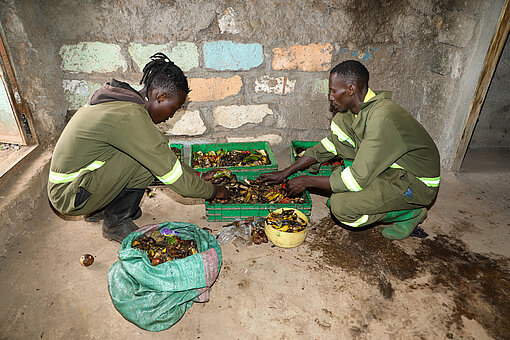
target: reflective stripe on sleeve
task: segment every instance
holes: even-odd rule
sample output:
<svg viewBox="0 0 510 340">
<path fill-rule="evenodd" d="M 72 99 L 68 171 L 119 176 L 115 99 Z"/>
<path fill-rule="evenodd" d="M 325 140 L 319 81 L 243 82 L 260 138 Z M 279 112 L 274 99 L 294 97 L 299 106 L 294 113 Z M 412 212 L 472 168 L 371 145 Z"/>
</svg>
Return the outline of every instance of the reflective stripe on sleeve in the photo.
<svg viewBox="0 0 510 340">
<path fill-rule="evenodd" d="M 360 191 L 362 190 L 361 186 L 357 183 L 353 176 L 351 172 L 351 167 L 346 167 L 341 173 L 341 177 L 343 182 L 349 191 Z"/>
<path fill-rule="evenodd" d="M 340 142 L 347 142 L 353 146 L 354 148 L 355 146 L 355 144 L 349 136 L 343 132 L 337 124 L 332 121 L 331 124 L 331 130 L 333 134 L 337 136 Z"/>
<path fill-rule="evenodd" d="M 172 170 L 163 176 L 159 177 L 158 175 L 157 177 L 161 182 L 167 185 L 169 184 L 173 184 L 175 182 L 180 178 L 183 173 L 182 169 L 181 164 L 178 160 L 175 164 L 172 169 Z"/>
<path fill-rule="evenodd" d="M 337 152 L 335 147 L 333 143 L 326 137 L 321 140 L 321 144 L 324 146 L 327 151 L 332 153 L 335 155 L 337 155 Z"/>
<path fill-rule="evenodd" d="M 342 223 L 351 227 L 357 227 L 367 222 L 369 217 L 368 215 L 363 215 L 357 220 L 353 222 L 347 222 L 341 221 Z"/>
<path fill-rule="evenodd" d="M 49 176 L 49 182 L 56 184 L 63 183 L 71 182 L 75 179 L 78 178 L 81 173 L 86 170 L 91 171 L 95 170 L 99 168 L 105 164 L 105 162 L 99 161 L 94 161 L 94 162 L 90 164 L 86 167 L 81 169 L 76 172 L 68 174 L 60 173 L 52 171 L 50 171 Z"/>
</svg>

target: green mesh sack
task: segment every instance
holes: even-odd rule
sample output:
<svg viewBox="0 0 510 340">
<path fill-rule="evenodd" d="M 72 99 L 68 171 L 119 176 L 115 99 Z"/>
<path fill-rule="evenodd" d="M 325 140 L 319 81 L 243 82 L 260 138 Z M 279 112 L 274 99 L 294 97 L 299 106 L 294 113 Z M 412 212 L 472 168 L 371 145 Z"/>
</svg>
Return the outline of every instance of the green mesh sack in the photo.
<svg viewBox="0 0 510 340">
<path fill-rule="evenodd" d="M 127 236 L 123 241 L 118 253 L 119 259 L 110 269 L 108 276 L 108 288 L 114 306 L 127 320 L 148 331 L 159 331 L 167 329 L 174 325 L 195 302 L 205 302 L 209 300 L 209 292 L 219 273 L 222 261 L 221 249 L 214 236 L 193 224 L 178 222 L 167 222 L 158 224 L 145 226 Z M 181 259 L 175 260 L 152 266 L 145 252 L 131 247 L 133 241 L 142 234 L 150 234 L 153 230 L 168 228 L 179 232 L 179 237 L 187 240 L 191 239 L 195 240 L 199 253 Z"/>
</svg>

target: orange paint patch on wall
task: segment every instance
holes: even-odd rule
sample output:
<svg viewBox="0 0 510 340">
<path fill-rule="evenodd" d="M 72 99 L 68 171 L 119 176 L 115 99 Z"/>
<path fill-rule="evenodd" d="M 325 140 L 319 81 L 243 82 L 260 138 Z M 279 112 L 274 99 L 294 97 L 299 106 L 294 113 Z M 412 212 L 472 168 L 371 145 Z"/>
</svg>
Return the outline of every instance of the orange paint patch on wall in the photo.
<svg viewBox="0 0 510 340">
<path fill-rule="evenodd" d="M 239 93 L 242 87 L 242 81 L 241 77 L 236 75 L 236 76 L 229 78 L 222 78 L 218 77 L 212 78 L 193 78 L 189 79 L 189 86 L 191 90 L 188 96 L 188 100 L 196 102 L 221 100 L 225 98 Z"/>
<path fill-rule="evenodd" d="M 273 59 L 272 66 L 274 70 L 291 70 L 296 69 L 302 71 L 312 72 L 319 71 L 328 71 L 331 65 L 333 47 L 330 43 L 322 44 L 317 44 L 313 43 L 308 45 L 295 45 L 288 48 L 277 48 L 273 49 Z"/>
</svg>

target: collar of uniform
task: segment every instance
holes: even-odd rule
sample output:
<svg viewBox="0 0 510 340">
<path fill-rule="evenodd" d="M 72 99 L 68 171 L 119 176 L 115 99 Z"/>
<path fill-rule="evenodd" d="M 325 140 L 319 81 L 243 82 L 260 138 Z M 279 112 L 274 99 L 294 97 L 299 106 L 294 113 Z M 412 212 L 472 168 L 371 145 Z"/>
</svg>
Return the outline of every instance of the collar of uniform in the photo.
<svg viewBox="0 0 510 340">
<path fill-rule="evenodd" d="M 369 101 L 371 99 L 377 95 L 369 88 L 368 89 L 368 90 L 364 99 L 363 103 L 365 103 Z"/>
<path fill-rule="evenodd" d="M 367 106 L 362 104 L 369 102 L 372 98 L 376 96 L 375 92 L 373 92 L 369 87 L 368 90 L 365 96 L 363 103 L 360 104 L 361 109 Z M 356 118 L 357 116 L 358 115 L 353 113 Z"/>
<path fill-rule="evenodd" d="M 360 122 L 365 120 L 367 118 L 364 118 L 366 114 L 364 113 L 364 109 L 366 108 L 372 103 L 378 100 L 383 99 L 391 99 L 392 93 L 389 91 L 379 91 L 375 92 L 373 91 L 369 88 L 366 95 L 363 103 L 360 103 L 360 112 L 356 115 L 352 114 L 354 115 L 354 119 L 351 126 L 352 126 L 353 130 L 357 127 Z"/>
<path fill-rule="evenodd" d="M 362 110 L 372 103 L 377 100 L 384 99 L 391 99 L 392 95 L 392 92 L 388 91 L 378 91 L 374 92 L 369 88 L 366 95 L 363 103 L 360 103 L 360 109 Z"/>
</svg>

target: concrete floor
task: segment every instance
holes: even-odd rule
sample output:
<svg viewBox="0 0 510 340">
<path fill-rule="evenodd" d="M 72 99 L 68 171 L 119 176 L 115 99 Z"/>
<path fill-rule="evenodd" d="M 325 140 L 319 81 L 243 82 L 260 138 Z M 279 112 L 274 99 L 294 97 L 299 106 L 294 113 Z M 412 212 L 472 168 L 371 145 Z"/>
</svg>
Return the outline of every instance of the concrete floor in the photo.
<svg viewBox="0 0 510 340">
<path fill-rule="evenodd" d="M 53 214 L 44 198 L 37 203 L 37 218 L 18 226 L 25 231 L 10 242 L 7 253 L 0 258 L 0 339 L 164 339 L 384 339 L 407 338 L 440 339 L 508 339 L 510 331 L 510 152 L 492 153 L 474 151 L 469 153 L 461 174 L 443 174 L 439 196 L 422 227 L 431 235 L 426 240 L 410 239 L 394 242 L 382 238 L 379 226 L 367 231 L 349 232 L 334 225 L 324 204 L 325 197 L 313 195 L 312 229 L 304 244 L 294 249 L 281 249 L 268 244 L 238 247 L 231 243 L 223 247 L 223 266 L 208 303 L 196 303 L 177 324 L 168 330 L 157 333 L 147 332 L 128 322 L 113 307 L 107 289 L 107 272 L 116 259 L 119 245 L 102 238 L 100 224 L 64 220 Z M 204 204 L 191 205 L 160 189 L 154 197 L 143 199 L 143 216 L 137 221 L 140 225 L 168 221 L 185 221 L 209 228 L 216 234 L 226 222 L 206 222 Z M 83 253 L 94 254 L 96 263 L 87 268 L 80 266 L 79 259 Z"/>
</svg>

